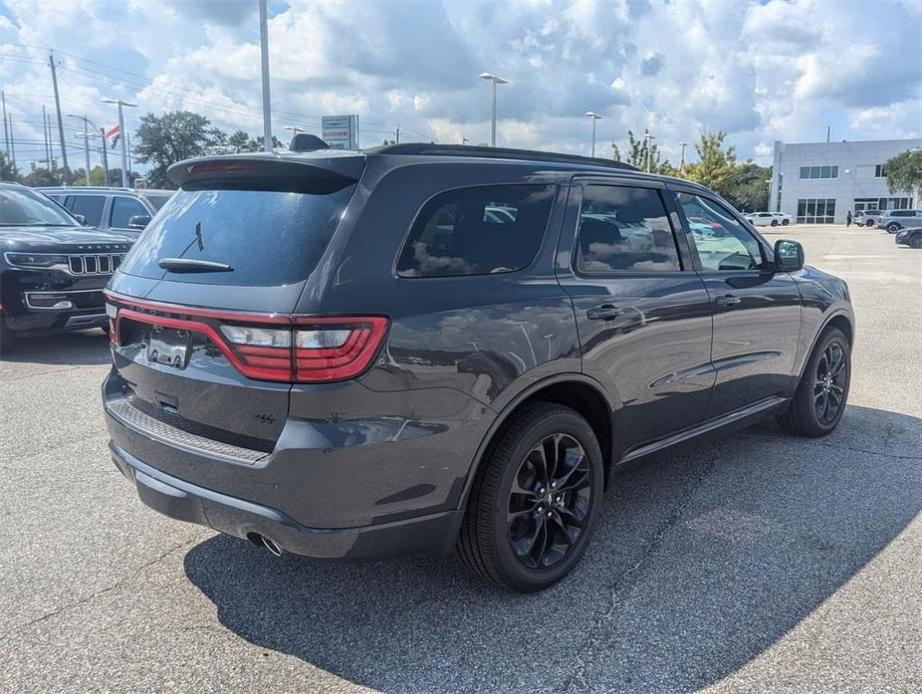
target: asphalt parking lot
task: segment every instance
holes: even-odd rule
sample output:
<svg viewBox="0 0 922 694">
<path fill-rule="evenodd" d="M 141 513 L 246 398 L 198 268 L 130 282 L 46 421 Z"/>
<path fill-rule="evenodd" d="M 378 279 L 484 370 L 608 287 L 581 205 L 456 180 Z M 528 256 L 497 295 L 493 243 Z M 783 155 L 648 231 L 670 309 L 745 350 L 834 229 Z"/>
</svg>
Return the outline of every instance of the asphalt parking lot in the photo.
<svg viewBox="0 0 922 694">
<path fill-rule="evenodd" d="M 0 691 L 363 691 L 675 691 L 906 692 L 922 690 L 922 251 L 895 246 L 891 235 L 876 230 L 816 226 L 767 233 L 803 241 L 809 263 L 842 276 L 850 285 L 858 321 L 850 404 L 837 432 L 824 440 L 804 440 L 784 434 L 770 422 L 713 443 L 697 444 L 619 475 L 590 550 L 572 577 L 544 594 L 523 597 L 499 592 L 468 576 L 454 557 L 416 557 L 379 563 L 343 565 L 273 557 L 247 543 L 163 518 L 142 505 L 108 458 L 98 387 L 109 367 L 106 337 L 92 332 L 24 342 L 0 361 Z"/>
</svg>

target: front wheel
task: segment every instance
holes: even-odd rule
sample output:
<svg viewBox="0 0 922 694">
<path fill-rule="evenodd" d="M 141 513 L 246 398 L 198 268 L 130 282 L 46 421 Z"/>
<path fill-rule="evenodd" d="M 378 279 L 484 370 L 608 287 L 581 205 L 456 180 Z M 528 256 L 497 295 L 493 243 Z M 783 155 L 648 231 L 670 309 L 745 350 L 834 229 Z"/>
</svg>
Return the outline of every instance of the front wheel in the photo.
<svg viewBox="0 0 922 694">
<path fill-rule="evenodd" d="M 778 221 L 774 219 L 772 219 L 770 224 L 773 228 L 774 227 L 778 226 Z"/>
<path fill-rule="evenodd" d="M 13 346 L 16 341 L 16 334 L 6 326 L 3 316 L 0 314 L 0 357 L 2 357 L 3 353 Z"/>
<path fill-rule="evenodd" d="M 869 228 L 874 226 L 875 224 L 876 223 L 872 220 L 870 220 L 866 222 L 866 226 L 869 227 Z"/>
<path fill-rule="evenodd" d="M 824 332 L 811 355 L 797 390 L 787 412 L 777 418 L 782 427 L 789 431 L 803 436 L 818 437 L 831 433 L 837 426 L 844 412 L 850 385 L 850 345 L 844 333 L 836 328 L 829 328 Z"/>
<path fill-rule="evenodd" d="M 887 227 L 888 232 L 893 233 L 895 233 L 901 229 L 901 228 L 900 224 L 893 222 L 894 223 L 890 223 Z"/>
<path fill-rule="evenodd" d="M 915 248 L 913 249 L 918 249 L 922 248 L 922 234 L 917 233 L 910 238 L 909 243 L 910 247 Z"/>
<path fill-rule="evenodd" d="M 537 402 L 526 405 L 513 419 L 478 471 L 457 545 L 459 557 L 473 572 L 505 588 L 521 592 L 535 592 L 549 587 L 569 573 L 585 551 L 599 512 L 603 482 L 602 455 L 595 434 L 585 419 L 572 409 L 551 403 Z"/>
<path fill-rule="evenodd" d="M 791 220 L 785 219 L 783 219 L 781 223 L 782 223 L 783 226 L 785 226 L 789 225 L 790 221 Z"/>
</svg>

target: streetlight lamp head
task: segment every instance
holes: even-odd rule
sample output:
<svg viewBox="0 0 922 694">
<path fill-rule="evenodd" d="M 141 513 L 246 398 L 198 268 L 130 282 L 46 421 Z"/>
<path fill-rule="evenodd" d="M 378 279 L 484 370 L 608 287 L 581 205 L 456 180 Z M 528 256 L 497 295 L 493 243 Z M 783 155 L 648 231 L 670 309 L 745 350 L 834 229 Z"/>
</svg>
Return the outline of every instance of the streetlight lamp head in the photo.
<svg viewBox="0 0 922 694">
<path fill-rule="evenodd" d="M 587 111 L 585 114 L 586 117 L 589 117 L 593 119 L 601 119 L 604 117 L 592 111 Z"/>
<path fill-rule="evenodd" d="M 485 80 L 492 81 L 498 84 L 507 84 L 509 81 L 492 73 L 484 72 L 479 75 L 479 78 Z"/>
</svg>

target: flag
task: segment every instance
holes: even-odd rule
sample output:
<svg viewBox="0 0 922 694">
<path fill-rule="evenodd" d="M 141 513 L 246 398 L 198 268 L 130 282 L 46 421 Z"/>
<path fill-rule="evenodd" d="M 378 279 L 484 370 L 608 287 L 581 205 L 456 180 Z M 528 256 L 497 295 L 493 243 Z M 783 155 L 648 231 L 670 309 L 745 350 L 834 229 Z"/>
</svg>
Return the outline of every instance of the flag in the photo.
<svg viewBox="0 0 922 694">
<path fill-rule="evenodd" d="M 110 149 L 115 149 L 116 146 L 121 136 L 120 126 L 116 124 L 106 131 L 105 136 L 106 140 L 110 142 Z"/>
</svg>

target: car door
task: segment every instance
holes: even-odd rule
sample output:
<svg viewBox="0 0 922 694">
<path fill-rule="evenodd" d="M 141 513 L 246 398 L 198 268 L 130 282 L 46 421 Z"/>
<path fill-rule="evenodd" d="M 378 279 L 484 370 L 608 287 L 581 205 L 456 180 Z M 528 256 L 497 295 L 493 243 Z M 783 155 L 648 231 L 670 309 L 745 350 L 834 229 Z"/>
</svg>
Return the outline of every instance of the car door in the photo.
<svg viewBox="0 0 922 694">
<path fill-rule="evenodd" d="M 690 248 L 712 304 L 714 329 L 711 357 L 716 373 L 716 381 L 707 414 L 708 418 L 718 417 L 770 398 L 790 396 L 796 384 L 794 363 L 800 337 L 801 317 L 801 298 L 796 282 L 789 274 L 774 272 L 770 248 L 747 227 L 725 204 L 702 192 L 677 189 L 676 206 L 687 229 Z"/>
<path fill-rule="evenodd" d="M 710 362 L 712 305 L 702 280 L 693 269 L 678 219 L 661 183 L 624 178 L 576 179 L 571 186 L 558 252 L 557 278 L 572 299 L 580 338 L 583 371 L 607 389 L 613 402 L 619 403 L 614 418 L 615 460 L 626 452 L 699 423 L 706 409 L 715 376 Z"/>
</svg>

